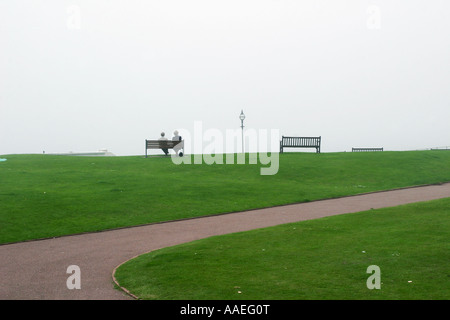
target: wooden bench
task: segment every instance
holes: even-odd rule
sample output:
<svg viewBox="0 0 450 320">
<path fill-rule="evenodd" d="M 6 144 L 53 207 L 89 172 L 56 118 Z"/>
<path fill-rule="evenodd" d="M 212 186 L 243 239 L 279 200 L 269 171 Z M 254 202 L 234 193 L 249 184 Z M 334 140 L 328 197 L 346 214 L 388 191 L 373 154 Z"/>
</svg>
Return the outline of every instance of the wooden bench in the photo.
<svg viewBox="0 0 450 320">
<path fill-rule="evenodd" d="M 298 148 L 316 148 L 316 152 L 320 154 L 321 141 L 321 137 L 288 137 L 282 136 L 282 140 L 280 142 L 280 153 L 283 153 L 283 149 L 287 147 Z"/>
<path fill-rule="evenodd" d="M 176 146 L 181 143 L 181 149 L 183 145 L 183 140 L 176 141 L 170 140 L 145 140 L 145 156 L 147 159 L 147 150 L 150 149 L 172 149 Z"/>
<path fill-rule="evenodd" d="M 383 148 L 352 148 L 352 152 L 368 152 L 383 151 Z"/>
</svg>

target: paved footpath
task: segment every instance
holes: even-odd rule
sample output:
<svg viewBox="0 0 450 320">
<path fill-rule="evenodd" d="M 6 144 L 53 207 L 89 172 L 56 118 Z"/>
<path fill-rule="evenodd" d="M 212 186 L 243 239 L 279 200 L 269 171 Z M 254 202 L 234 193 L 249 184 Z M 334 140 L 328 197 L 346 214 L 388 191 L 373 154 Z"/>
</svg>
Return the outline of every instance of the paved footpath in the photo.
<svg viewBox="0 0 450 320">
<path fill-rule="evenodd" d="M 83 300 L 93 299 L 100 300 L 119 300 L 132 298 L 120 291 L 115 289 L 112 278 L 112 272 L 120 264 L 138 255 L 157 249 L 212 236 L 264 227 L 340 214 L 355 212 L 441 198 L 450 197 L 450 183 L 434 185 L 372 193 L 348 197 L 275 207 L 250 211 L 135 227 L 116 230 L 5 245 L 0 245 L 0 300 L 16 299 L 23 300 L 39 299 L 44 300 L 74 299 Z M 66 283 L 69 276 L 66 269 L 71 265 L 79 265 L 81 276 L 81 289 L 68 289 Z"/>
</svg>

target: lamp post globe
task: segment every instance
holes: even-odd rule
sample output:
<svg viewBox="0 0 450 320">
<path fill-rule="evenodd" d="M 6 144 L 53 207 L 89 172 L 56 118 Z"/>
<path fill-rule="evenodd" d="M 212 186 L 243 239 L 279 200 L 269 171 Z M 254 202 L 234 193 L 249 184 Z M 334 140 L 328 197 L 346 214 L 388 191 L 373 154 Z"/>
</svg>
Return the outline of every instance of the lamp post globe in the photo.
<svg viewBox="0 0 450 320">
<path fill-rule="evenodd" d="M 241 113 L 239 117 L 242 122 L 243 122 L 243 121 L 245 118 L 245 113 L 244 115 L 243 110 L 241 110 Z"/>
</svg>

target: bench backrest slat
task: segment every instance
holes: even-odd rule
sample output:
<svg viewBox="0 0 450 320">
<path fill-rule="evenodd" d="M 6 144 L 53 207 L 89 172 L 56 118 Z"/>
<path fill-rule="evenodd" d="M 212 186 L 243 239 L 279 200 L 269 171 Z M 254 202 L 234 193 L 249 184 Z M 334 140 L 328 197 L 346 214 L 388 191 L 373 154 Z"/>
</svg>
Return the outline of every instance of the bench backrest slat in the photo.
<svg viewBox="0 0 450 320">
<path fill-rule="evenodd" d="M 181 141 L 163 140 L 146 140 L 146 145 L 147 149 L 154 148 L 163 148 L 167 147 L 168 148 L 172 148 L 178 144 L 182 142 Z"/>
<path fill-rule="evenodd" d="M 383 151 L 383 148 L 352 148 L 352 152 L 370 152 Z"/>
<path fill-rule="evenodd" d="M 308 147 L 312 147 L 319 146 L 321 138 L 319 137 L 282 137 L 282 145 L 288 147 L 294 147 L 298 146 L 301 147 L 303 146 Z"/>
</svg>

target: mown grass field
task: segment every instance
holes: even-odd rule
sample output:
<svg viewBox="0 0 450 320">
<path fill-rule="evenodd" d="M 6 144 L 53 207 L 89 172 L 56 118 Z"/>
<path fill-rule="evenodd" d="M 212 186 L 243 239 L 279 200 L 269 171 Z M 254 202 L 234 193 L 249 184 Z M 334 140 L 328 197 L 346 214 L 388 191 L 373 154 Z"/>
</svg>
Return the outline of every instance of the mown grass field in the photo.
<svg viewBox="0 0 450 320">
<path fill-rule="evenodd" d="M 0 243 L 5 243 L 123 227 L 228 212 L 322 199 L 409 186 L 450 181 L 450 151 L 413 151 L 407 152 L 349 153 L 289 153 L 281 154 L 278 174 L 270 176 L 260 176 L 260 164 L 207 164 L 175 165 L 169 157 L 151 157 L 146 159 L 142 156 L 122 157 L 78 157 L 43 155 L 3 155 L 8 160 L 0 163 Z"/>
<path fill-rule="evenodd" d="M 141 299 L 188 300 L 332 300 L 352 299 L 407 300 L 447 300 L 450 296 L 449 277 L 450 243 L 450 198 L 439 200 L 305 221 L 245 232 L 213 237 L 155 251 L 129 261 L 118 268 L 115 275 L 119 283 Z M 367 279 L 373 275 L 373 271 L 367 272 L 368 267 L 374 265 L 380 268 L 380 288 L 368 289 Z M 376 283 L 369 279 L 370 284 Z"/>
</svg>

